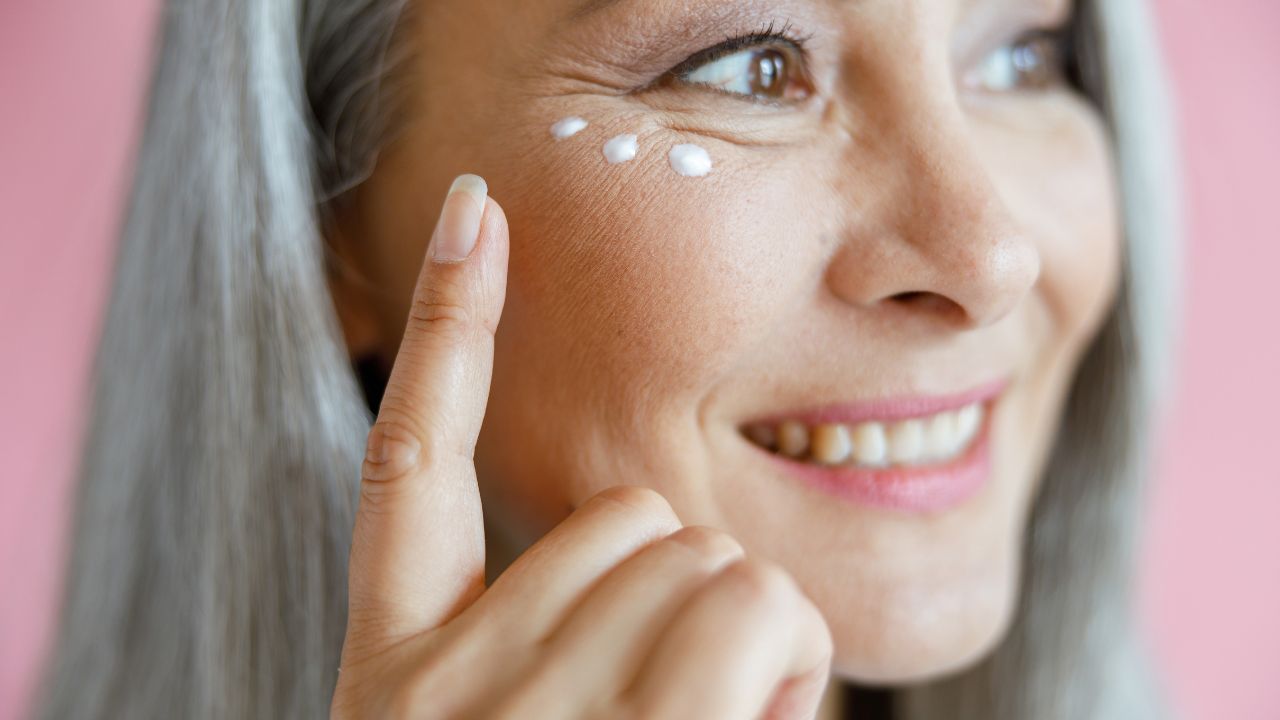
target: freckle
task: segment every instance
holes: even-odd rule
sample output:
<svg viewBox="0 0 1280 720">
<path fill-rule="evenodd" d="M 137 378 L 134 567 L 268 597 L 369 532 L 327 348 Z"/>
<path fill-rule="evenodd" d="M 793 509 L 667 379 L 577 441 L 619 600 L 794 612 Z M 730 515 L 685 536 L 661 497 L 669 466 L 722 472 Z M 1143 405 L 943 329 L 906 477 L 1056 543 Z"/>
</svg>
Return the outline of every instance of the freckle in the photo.
<svg viewBox="0 0 1280 720">
<path fill-rule="evenodd" d="M 688 177 L 699 177 L 707 175 L 711 171 L 712 162 L 707 151 L 699 146 L 691 144 L 680 144 L 673 147 L 669 153 L 669 159 L 671 166 L 676 173 Z"/>
<path fill-rule="evenodd" d="M 609 164 L 616 164 L 631 160 L 637 155 L 638 139 L 635 134 L 623 134 L 615 137 L 606 142 L 603 148 L 603 154 Z"/>
<path fill-rule="evenodd" d="M 554 138 L 561 140 L 573 136 L 588 126 L 588 122 L 580 117 L 574 116 L 562 119 L 551 126 L 551 133 Z"/>
</svg>

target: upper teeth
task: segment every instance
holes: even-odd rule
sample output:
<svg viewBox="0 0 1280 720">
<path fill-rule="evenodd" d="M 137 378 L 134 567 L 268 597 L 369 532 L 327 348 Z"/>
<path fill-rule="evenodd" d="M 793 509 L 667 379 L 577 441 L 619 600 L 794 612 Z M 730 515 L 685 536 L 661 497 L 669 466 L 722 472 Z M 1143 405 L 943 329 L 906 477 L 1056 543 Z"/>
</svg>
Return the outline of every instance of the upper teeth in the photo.
<svg viewBox="0 0 1280 720">
<path fill-rule="evenodd" d="M 794 458 L 802 458 L 827 465 L 852 464 L 874 467 L 944 461 L 959 455 L 974 439 L 982 423 L 984 408 L 979 402 L 961 408 L 932 415 L 890 422 L 867 421 L 854 424 L 822 423 L 811 427 L 795 420 L 750 425 L 746 429 L 747 435 L 754 443 Z"/>
</svg>

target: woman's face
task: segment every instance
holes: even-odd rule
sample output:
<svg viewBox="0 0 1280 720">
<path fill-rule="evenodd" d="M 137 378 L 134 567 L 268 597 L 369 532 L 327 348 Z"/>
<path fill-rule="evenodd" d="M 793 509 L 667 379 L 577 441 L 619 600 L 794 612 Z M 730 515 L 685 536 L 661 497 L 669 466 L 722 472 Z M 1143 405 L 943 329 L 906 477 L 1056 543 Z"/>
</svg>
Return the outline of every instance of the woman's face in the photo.
<svg viewBox="0 0 1280 720">
<path fill-rule="evenodd" d="M 544 531 L 593 493 L 619 483 L 651 486 L 665 495 L 686 524 L 715 525 L 789 570 L 825 614 L 836 641 L 836 674 L 870 682 L 904 682 L 956 670 L 985 654 L 1007 628 L 1016 597 L 1024 523 L 1076 363 L 1114 298 L 1120 247 L 1110 153 L 1098 113 L 1058 78 L 1043 35 L 1070 17 L 1067 0 L 422 0 L 407 19 L 403 39 L 416 54 L 397 79 L 409 97 L 405 124 L 343 222 L 343 240 L 368 287 L 339 294 L 349 337 L 393 358 L 433 218 L 450 180 L 462 171 L 482 174 L 510 220 L 509 291 L 497 341 L 492 393 L 476 456 L 488 514 L 525 535 Z M 705 178 L 676 175 L 666 155 L 679 142 L 705 147 L 715 166 Z M 608 164 L 601 146 L 622 132 L 638 135 L 638 155 L 628 163 Z M 578 135 L 556 141 L 548 128 L 569 115 L 590 121 Z"/>
</svg>

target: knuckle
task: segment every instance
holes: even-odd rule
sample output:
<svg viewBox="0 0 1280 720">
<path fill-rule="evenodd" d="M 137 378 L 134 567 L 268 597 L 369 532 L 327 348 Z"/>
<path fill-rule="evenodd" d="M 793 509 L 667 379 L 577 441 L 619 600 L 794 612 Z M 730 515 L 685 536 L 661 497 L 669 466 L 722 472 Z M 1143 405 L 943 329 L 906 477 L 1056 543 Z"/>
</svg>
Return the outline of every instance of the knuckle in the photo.
<svg viewBox="0 0 1280 720">
<path fill-rule="evenodd" d="M 813 639 L 817 646 L 820 655 L 824 658 L 828 665 L 834 656 L 835 648 L 834 638 L 831 628 L 816 607 L 811 607 L 811 612 L 815 619 L 811 625 L 815 637 Z"/>
<path fill-rule="evenodd" d="M 729 586 L 735 601 L 749 607 L 775 609 L 793 607 L 798 592 L 795 582 L 782 568 L 774 563 L 754 558 L 745 558 L 728 567 L 721 575 L 722 581 Z"/>
<path fill-rule="evenodd" d="M 699 557 L 712 563 L 718 563 L 726 559 L 744 556 L 744 550 L 739 542 L 726 532 L 706 526 L 687 526 L 669 536 L 669 540 L 687 548 Z"/>
<path fill-rule="evenodd" d="M 608 488 L 600 492 L 592 498 L 593 501 L 621 506 L 628 512 L 632 512 L 649 517 L 654 517 L 665 520 L 677 520 L 674 510 L 664 496 L 653 489 L 641 486 L 622 485 Z"/>
<path fill-rule="evenodd" d="M 467 303 L 455 298 L 443 288 L 431 286 L 422 288 L 414 297 L 410 307 L 409 320 L 419 331 L 447 344 L 455 344 L 465 341 L 475 333 L 478 326 L 475 310 Z"/>
<path fill-rule="evenodd" d="M 388 418 L 379 417 L 369 432 L 362 470 L 362 480 L 377 484 L 383 484 L 396 481 L 412 475 L 422 464 L 423 446 L 418 434 L 411 429 L 408 423 L 394 417 Z"/>
</svg>

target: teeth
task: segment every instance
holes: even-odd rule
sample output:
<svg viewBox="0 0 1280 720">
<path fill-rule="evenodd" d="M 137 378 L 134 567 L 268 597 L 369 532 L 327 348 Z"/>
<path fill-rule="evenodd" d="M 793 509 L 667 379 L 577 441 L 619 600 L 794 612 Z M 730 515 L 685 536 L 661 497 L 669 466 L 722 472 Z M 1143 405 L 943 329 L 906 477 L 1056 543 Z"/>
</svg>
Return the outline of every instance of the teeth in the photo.
<svg viewBox="0 0 1280 720">
<path fill-rule="evenodd" d="M 887 440 L 883 424 L 876 422 L 864 422 L 854 426 L 852 434 L 854 445 L 854 456 L 857 463 L 861 465 L 875 466 L 887 464 Z"/>
<path fill-rule="evenodd" d="M 962 438 L 962 442 L 966 443 L 973 438 L 981 424 L 983 411 L 982 407 L 976 404 L 972 404 L 963 408 L 958 412 L 957 421 L 957 434 Z"/>
<path fill-rule="evenodd" d="M 955 449 L 959 435 L 957 431 L 957 416 L 955 412 L 944 412 L 937 415 L 925 422 L 924 435 L 925 453 L 927 458 L 935 460 L 946 459 Z"/>
<path fill-rule="evenodd" d="M 744 432 L 753 443 L 790 457 L 826 465 L 855 464 L 859 466 L 882 467 L 889 465 L 914 465 L 951 460 L 964 452 L 976 437 L 984 419 L 984 407 L 975 403 L 959 409 L 936 414 L 932 416 L 889 422 L 865 421 L 851 426 L 839 423 L 821 423 L 812 428 L 798 421 L 788 420 L 776 424 L 762 423 L 748 426 Z"/>
<path fill-rule="evenodd" d="M 814 430 L 812 436 L 812 454 L 814 459 L 825 464 L 839 464 L 845 462 L 850 456 L 852 449 L 852 443 L 849 430 L 846 426 L 838 424 L 820 424 Z"/>
<path fill-rule="evenodd" d="M 807 452 L 809 444 L 809 430 L 804 424 L 793 421 L 785 421 L 778 426 L 778 448 L 783 454 L 793 457 L 800 457 Z"/>
<path fill-rule="evenodd" d="M 924 440 L 924 423 L 916 418 L 891 424 L 885 429 L 888 438 L 889 458 L 892 462 L 899 464 L 907 464 L 923 458 Z"/>
</svg>

